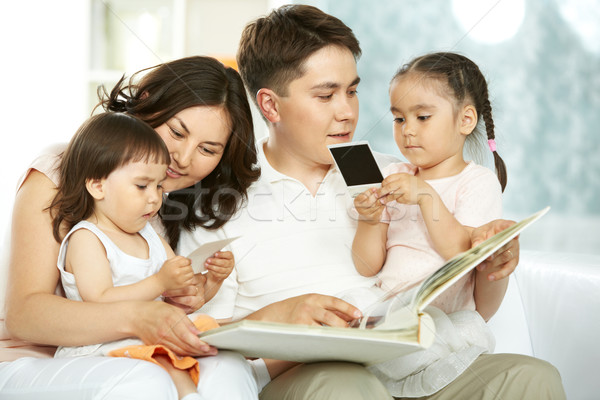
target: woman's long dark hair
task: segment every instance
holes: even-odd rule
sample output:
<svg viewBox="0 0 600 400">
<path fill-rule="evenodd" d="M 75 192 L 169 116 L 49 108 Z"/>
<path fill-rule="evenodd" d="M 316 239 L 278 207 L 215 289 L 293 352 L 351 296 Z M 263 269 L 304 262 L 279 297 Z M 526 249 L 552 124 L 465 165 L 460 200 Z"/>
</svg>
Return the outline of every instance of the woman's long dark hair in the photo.
<svg viewBox="0 0 600 400">
<path fill-rule="evenodd" d="M 191 230 L 197 226 L 208 229 L 217 229 L 226 223 L 235 213 L 247 197 L 247 189 L 260 175 L 257 159 L 251 112 L 243 83 L 237 71 L 224 65 L 214 58 L 195 56 L 176 60 L 134 74 L 127 82 L 123 76 L 109 94 L 104 87 L 99 88 L 100 105 L 107 111 L 121 111 L 137 116 L 154 128 L 162 125 L 182 110 L 196 106 L 222 106 L 229 117 L 231 133 L 222 158 L 216 168 L 200 182 L 190 187 L 169 193 L 164 200 L 160 214 L 171 246 L 176 249 L 181 229 Z M 137 75 L 143 72 L 147 73 L 136 83 Z"/>
<path fill-rule="evenodd" d="M 49 208 L 53 221 L 53 235 L 57 242 L 61 242 L 63 234 L 69 231 L 75 224 L 90 217 L 94 211 L 94 199 L 85 187 L 88 180 L 107 178 L 115 170 L 131 162 L 148 161 L 168 165 L 170 161 L 170 156 L 164 141 L 150 126 L 139 119 L 123 113 L 108 112 L 90 117 L 78 130 L 71 140 L 62 157 L 59 167 L 60 176 L 56 194 Z M 66 229 L 61 231 L 61 225 Z"/>
</svg>

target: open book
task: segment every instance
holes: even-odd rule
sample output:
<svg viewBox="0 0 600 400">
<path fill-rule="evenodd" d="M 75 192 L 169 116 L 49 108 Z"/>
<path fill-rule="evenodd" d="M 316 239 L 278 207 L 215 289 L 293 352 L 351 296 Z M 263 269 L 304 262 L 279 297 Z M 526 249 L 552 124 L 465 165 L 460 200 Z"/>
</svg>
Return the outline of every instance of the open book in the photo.
<svg viewBox="0 0 600 400">
<path fill-rule="evenodd" d="M 425 308 L 440 294 L 548 211 L 549 206 L 502 231 L 485 241 L 448 261 L 419 286 L 407 301 L 405 294 L 391 292 L 384 295 L 363 311 L 363 317 L 351 323 L 349 328 L 300 325 L 243 320 L 204 332 L 199 335 L 202 340 L 218 348 L 236 351 L 248 357 L 257 357 L 304 362 L 341 360 L 370 364 L 381 362 L 407 354 L 429 346 L 433 343 L 435 336 L 435 326 L 431 317 L 426 313 Z"/>
</svg>

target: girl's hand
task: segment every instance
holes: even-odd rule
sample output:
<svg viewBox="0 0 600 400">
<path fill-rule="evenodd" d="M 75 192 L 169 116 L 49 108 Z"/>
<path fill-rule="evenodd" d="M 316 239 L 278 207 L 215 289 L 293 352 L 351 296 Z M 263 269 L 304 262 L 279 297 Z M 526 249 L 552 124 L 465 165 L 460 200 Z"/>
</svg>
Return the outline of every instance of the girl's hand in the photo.
<svg viewBox="0 0 600 400">
<path fill-rule="evenodd" d="M 193 285 L 194 272 L 191 266 L 191 260 L 181 256 L 177 256 L 165 261 L 158 273 L 156 274 L 165 291 L 182 288 L 188 286 Z"/>
<path fill-rule="evenodd" d="M 163 294 L 164 301 L 180 308 L 186 313 L 190 313 L 196 311 L 206 303 L 205 290 L 206 276 L 202 274 L 196 274 L 191 285 L 183 288 L 165 291 Z"/>
<path fill-rule="evenodd" d="M 359 215 L 360 220 L 374 225 L 379 223 L 385 206 L 379 201 L 378 194 L 378 190 L 375 188 L 370 188 L 358 195 L 354 200 L 354 205 Z"/>
<path fill-rule="evenodd" d="M 422 179 L 413 175 L 405 173 L 398 173 L 390 175 L 382 181 L 382 185 L 378 192 L 380 198 L 382 203 L 387 203 L 394 200 L 399 203 L 412 205 L 419 204 L 424 200 L 425 196 L 431 196 L 434 191 L 432 187 Z"/>
<path fill-rule="evenodd" d="M 207 270 L 207 279 L 212 282 L 219 282 L 225 280 L 231 273 L 234 267 L 235 263 L 234 257 L 232 252 L 228 251 L 223 251 L 215 253 L 213 257 L 207 259 L 205 263 L 205 267 Z"/>
<path fill-rule="evenodd" d="M 517 236 L 502 247 L 476 267 L 478 273 L 486 273 L 488 281 L 496 281 L 508 277 L 517 267 L 519 260 L 519 255 L 520 245 Z M 514 221 L 504 220 L 495 220 L 473 230 L 471 237 L 472 247 L 476 245 L 514 224 Z"/>
<path fill-rule="evenodd" d="M 202 356 L 215 355 L 217 350 L 200 340 L 197 335 L 200 333 L 182 310 L 178 308 L 160 301 L 146 301 L 144 302 L 135 302 L 135 317 L 132 322 L 133 326 L 133 335 L 141 339 L 144 343 L 149 345 L 158 344 L 163 344 L 179 355 Z"/>
</svg>

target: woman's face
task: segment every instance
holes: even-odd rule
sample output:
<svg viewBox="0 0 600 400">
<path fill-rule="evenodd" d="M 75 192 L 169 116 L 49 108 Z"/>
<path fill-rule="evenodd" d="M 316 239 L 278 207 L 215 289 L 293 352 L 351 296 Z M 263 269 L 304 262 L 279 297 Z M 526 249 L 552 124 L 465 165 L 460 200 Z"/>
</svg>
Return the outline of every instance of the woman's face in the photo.
<svg viewBox="0 0 600 400">
<path fill-rule="evenodd" d="M 181 111 L 163 124 L 155 128 L 166 144 L 171 157 L 171 162 L 167 171 L 167 177 L 163 184 L 164 192 L 171 192 L 191 186 L 200 181 L 213 171 L 221 159 L 231 132 L 229 116 L 224 107 L 220 106 L 194 106 Z"/>
</svg>

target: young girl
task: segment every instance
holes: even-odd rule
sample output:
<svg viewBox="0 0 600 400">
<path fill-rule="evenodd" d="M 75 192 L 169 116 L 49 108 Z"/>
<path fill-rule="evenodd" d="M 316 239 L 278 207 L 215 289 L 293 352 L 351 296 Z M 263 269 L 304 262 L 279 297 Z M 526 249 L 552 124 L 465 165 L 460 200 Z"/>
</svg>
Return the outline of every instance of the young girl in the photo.
<svg viewBox="0 0 600 400">
<path fill-rule="evenodd" d="M 496 150 L 493 121 L 486 80 L 476 65 L 466 57 L 452 53 L 434 53 L 417 58 L 400 69 L 392 79 L 390 90 L 391 109 L 394 119 L 394 138 L 400 150 L 410 163 L 398 163 L 387 167 L 381 188 L 368 190 L 355 199 L 355 206 L 359 214 L 359 222 L 353 245 L 353 256 L 357 270 L 364 276 L 379 274 L 383 290 L 402 291 L 416 285 L 442 265 L 444 261 L 471 247 L 470 235 L 472 228 L 501 217 L 501 194 L 506 184 L 506 172 L 504 164 Z M 489 282 L 484 274 L 473 273 L 467 275 L 434 301 L 433 305 L 448 313 L 460 310 L 476 310 L 476 296 Z M 478 144 L 477 127 L 481 117 L 484 121 L 488 146 L 494 157 L 498 178 L 488 169 L 463 159 L 463 148 L 467 140 Z"/>
<path fill-rule="evenodd" d="M 162 184 L 165 179 L 170 156 L 164 141 L 149 125 L 130 115 L 111 112 L 93 116 L 78 130 L 64 153 L 60 167 L 60 181 L 56 195 L 50 207 L 53 218 L 53 230 L 55 238 L 62 241 L 58 262 L 63 287 L 67 297 L 74 300 L 96 302 L 149 301 L 160 298 L 163 292 L 193 285 L 194 273 L 189 259 L 175 255 L 172 249 L 153 229 L 149 222 L 161 208 L 163 192 Z M 126 355 L 157 362 L 169 372 L 177 388 L 180 398 L 200 398 L 197 392 L 198 362 L 190 357 L 180 358 L 163 345 L 128 347 Z M 229 252 L 220 252 L 206 265 L 205 300 L 209 301 L 234 267 L 233 255 Z M 113 355 L 110 351 L 122 348 L 126 344 L 141 344 L 138 339 L 76 347 L 59 347 L 55 357 L 90 355 Z"/>
</svg>

